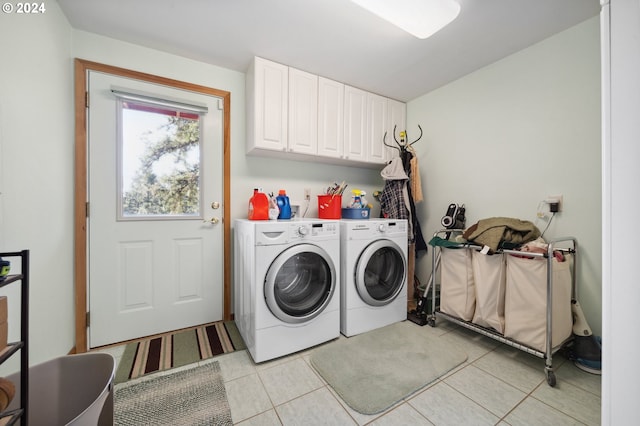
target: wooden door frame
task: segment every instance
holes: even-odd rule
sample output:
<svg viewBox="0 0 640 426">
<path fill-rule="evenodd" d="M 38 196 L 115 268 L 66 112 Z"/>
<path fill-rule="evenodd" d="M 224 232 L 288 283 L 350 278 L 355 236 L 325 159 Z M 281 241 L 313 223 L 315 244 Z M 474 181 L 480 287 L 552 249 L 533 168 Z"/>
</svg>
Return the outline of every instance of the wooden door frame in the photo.
<svg viewBox="0 0 640 426">
<path fill-rule="evenodd" d="M 231 320 L 231 293 L 230 212 L 230 92 L 122 68 L 75 58 L 74 64 L 75 138 L 75 183 L 74 206 L 74 277 L 75 299 L 75 348 L 70 352 L 81 353 L 88 351 L 88 342 L 87 331 L 88 327 L 87 272 L 87 227 L 88 199 L 87 184 L 88 142 L 87 127 L 88 103 L 87 86 L 88 71 L 98 71 L 116 76 L 125 77 L 218 97 L 222 98 L 224 103 L 223 120 L 223 271 L 223 320 Z"/>
</svg>

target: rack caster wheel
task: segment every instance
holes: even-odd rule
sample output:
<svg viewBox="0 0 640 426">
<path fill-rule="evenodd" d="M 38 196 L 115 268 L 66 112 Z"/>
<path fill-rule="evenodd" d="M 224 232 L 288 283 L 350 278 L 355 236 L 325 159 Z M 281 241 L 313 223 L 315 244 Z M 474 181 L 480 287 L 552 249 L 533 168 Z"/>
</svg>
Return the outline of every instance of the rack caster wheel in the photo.
<svg viewBox="0 0 640 426">
<path fill-rule="evenodd" d="M 556 376 L 553 370 L 546 369 L 545 374 L 546 372 L 546 380 L 549 386 L 554 387 L 556 386 Z"/>
</svg>

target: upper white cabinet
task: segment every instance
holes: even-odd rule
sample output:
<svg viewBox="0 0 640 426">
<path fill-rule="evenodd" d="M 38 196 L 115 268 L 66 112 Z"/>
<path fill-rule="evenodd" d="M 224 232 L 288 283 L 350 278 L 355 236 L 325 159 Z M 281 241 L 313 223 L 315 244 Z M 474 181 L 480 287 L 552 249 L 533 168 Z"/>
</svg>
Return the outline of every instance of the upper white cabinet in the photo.
<svg viewBox="0 0 640 426">
<path fill-rule="evenodd" d="M 345 86 L 344 129 L 344 158 L 348 160 L 365 162 L 367 159 L 367 144 L 366 140 L 367 134 L 367 92 L 350 86 Z"/>
<path fill-rule="evenodd" d="M 299 70 L 293 68 L 289 68 L 288 135 L 289 151 L 304 154 L 317 154 L 318 128 L 318 76 Z"/>
<path fill-rule="evenodd" d="M 384 145 L 385 135 L 387 143 L 394 145 L 393 138 L 393 126 L 397 126 L 398 132 L 405 129 L 406 114 L 405 104 L 385 97 L 345 85 L 345 122 L 344 126 L 345 132 L 345 158 L 354 161 L 360 161 L 372 164 L 383 164 L 389 161 L 398 151 Z"/>
<path fill-rule="evenodd" d="M 256 57 L 250 66 L 246 77 L 247 105 L 247 150 L 251 151 L 255 148 L 277 151 L 286 151 L 288 147 L 288 101 L 289 67 Z"/>
<path fill-rule="evenodd" d="M 383 164 L 386 160 L 386 148 L 383 142 L 384 135 L 387 130 L 389 121 L 388 118 L 388 99 L 384 97 L 370 93 L 367 96 L 367 162 Z"/>
<path fill-rule="evenodd" d="M 343 164 L 347 163 L 367 167 L 376 167 L 392 158 L 394 153 L 383 144 L 384 135 L 387 131 L 387 142 L 393 141 L 393 124 L 397 125 L 399 130 L 404 130 L 405 104 L 319 76 L 256 57 L 248 69 L 246 79 L 247 111 L 247 152 L 265 155 L 277 155 L 295 159 Z"/>
<path fill-rule="evenodd" d="M 344 157 L 344 102 L 345 84 L 322 77 L 318 77 L 318 147 L 317 154 L 321 156 L 340 159 Z"/>
<path fill-rule="evenodd" d="M 344 125 L 344 158 L 353 161 L 359 161 L 374 164 L 383 164 L 387 159 L 383 138 L 389 124 L 388 113 L 388 99 L 382 96 L 349 86 L 345 86 L 344 93 L 345 114 Z"/>
</svg>

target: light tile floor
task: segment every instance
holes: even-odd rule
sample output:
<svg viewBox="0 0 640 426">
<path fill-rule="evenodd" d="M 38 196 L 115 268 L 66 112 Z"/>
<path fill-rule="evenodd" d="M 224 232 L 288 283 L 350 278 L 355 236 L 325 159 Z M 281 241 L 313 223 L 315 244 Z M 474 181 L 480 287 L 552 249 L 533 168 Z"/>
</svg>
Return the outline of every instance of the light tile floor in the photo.
<svg viewBox="0 0 640 426">
<path fill-rule="evenodd" d="M 436 328 L 416 326 L 416 333 L 435 333 L 459 344 L 469 355 L 466 363 L 400 402 L 385 412 L 377 415 L 364 415 L 350 409 L 310 365 L 309 358 L 314 348 L 275 360 L 259 364 L 254 363 L 247 351 L 238 351 L 217 357 L 223 375 L 234 424 L 243 426 L 256 425 L 463 425 L 600 425 L 600 376 L 584 372 L 557 353 L 552 358 L 557 380 L 556 386 L 552 388 L 547 384 L 544 372 L 544 360 L 450 323 L 440 318 Z M 119 354 L 117 346 L 112 353 L 118 360 Z"/>
</svg>

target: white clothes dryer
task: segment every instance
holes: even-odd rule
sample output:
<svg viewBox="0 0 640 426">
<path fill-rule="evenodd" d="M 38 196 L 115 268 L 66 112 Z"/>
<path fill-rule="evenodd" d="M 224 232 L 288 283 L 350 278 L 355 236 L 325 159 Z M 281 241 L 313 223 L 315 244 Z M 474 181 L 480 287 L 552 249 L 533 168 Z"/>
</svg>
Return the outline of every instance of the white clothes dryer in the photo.
<svg viewBox="0 0 640 426">
<path fill-rule="evenodd" d="M 253 359 L 257 363 L 293 353 L 336 338 L 340 336 L 340 229 L 338 221 L 303 219 L 299 220 L 257 221 L 238 219 L 234 221 L 234 317 L 239 331 Z"/>
<path fill-rule="evenodd" d="M 351 336 L 375 329 L 407 319 L 407 220 L 383 219 L 359 220 L 341 220 L 341 221 L 341 250 L 342 254 L 341 271 L 341 311 L 340 330 L 343 335 Z"/>
</svg>

